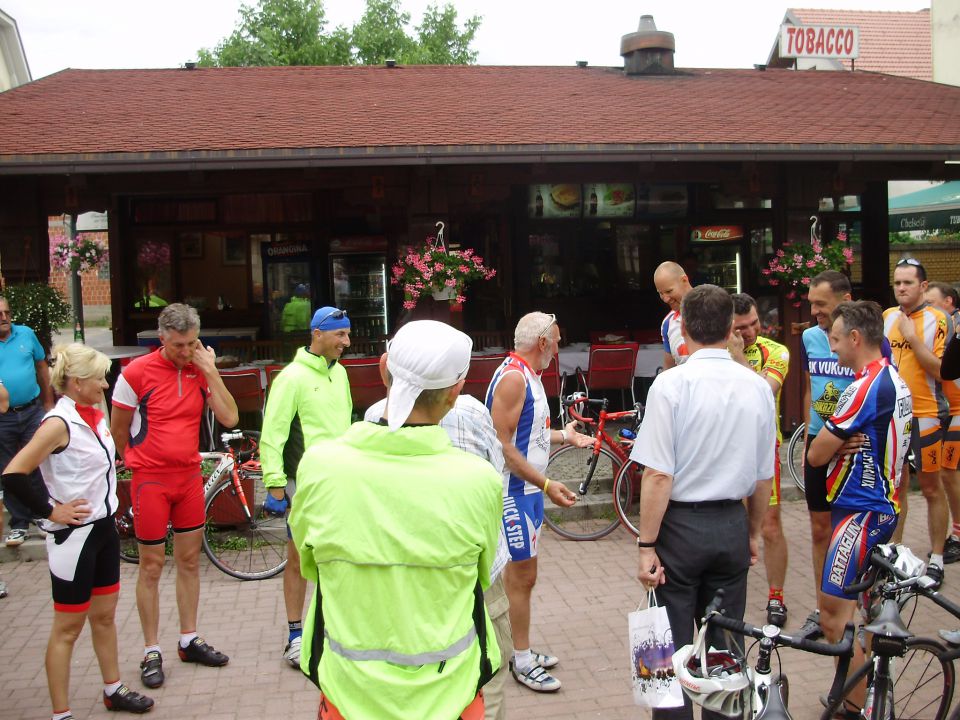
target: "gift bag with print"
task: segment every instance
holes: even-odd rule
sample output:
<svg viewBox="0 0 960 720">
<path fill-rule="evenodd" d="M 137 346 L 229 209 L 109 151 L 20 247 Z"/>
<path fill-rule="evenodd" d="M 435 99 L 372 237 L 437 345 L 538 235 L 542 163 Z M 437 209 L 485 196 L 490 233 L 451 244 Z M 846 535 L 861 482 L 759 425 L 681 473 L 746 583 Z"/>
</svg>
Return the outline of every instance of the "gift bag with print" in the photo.
<svg viewBox="0 0 960 720">
<path fill-rule="evenodd" d="M 632 687 L 635 704 L 642 707 L 662 709 L 683 706 L 683 697 L 680 685 L 675 675 L 672 663 L 674 648 L 671 629 L 665 608 L 657 604 L 655 593 L 651 590 L 648 595 L 647 608 L 640 608 L 628 614 L 628 623 Z"/>
</svg>

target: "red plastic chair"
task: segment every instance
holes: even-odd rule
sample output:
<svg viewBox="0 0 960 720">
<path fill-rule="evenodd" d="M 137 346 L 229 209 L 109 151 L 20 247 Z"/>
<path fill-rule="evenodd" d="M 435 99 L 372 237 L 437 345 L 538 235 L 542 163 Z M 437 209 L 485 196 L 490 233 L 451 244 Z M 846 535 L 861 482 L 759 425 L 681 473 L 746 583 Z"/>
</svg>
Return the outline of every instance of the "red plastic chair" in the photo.
<svg viewBox="0 0 960 720">
<path fill-rule="evenodd" d="M 562 403 L 560 401 L 563 395 L 563 390 L 566 379 L 565 375 L 560 373 L 559 368 L 558 356 L 554 355 L 548 366 L 541 374 L 541 381 L 547 396 L 548 400 L 556 399 L 558 408 L 558 418 L 563 421 Z"/>
<path fill-rule="evenodd" d="M 625 391 L 629 389 L 633 404 L 635 404 L 634 379 L 635 368 L 639 347 L 637 343 L 590 345 L 588 368 L 584 371 L 578 368 L 578 377 L 589 397 L 592 390 L 620 390 L 623 402 L 625 402 Z"/>
<path fill-rule="evenodd" d="M 470 395 L 485 403 L 488 386 L 497 368 L 503 363 L 506 353 L 493 355 L 472 357 L 465 379 L 465 383 L 462 392 Z"/>
<path fill-rule="evenodd" d="M 264 369 L 267 384 L 266 388 L 266 392 L 268 395 L 276 376 L 287 366 L 284 364 L 272 364 L 266 366 Z"/>
<path fill-rule="evenodd" d="M 373 358 L 341 359 L 341 364 L 348 374 L 354 411 L 360 414 L 372 405 L 386 396 L 387 392 L 380 375 L 379 364 L 379 357 Z"/>
</svg>

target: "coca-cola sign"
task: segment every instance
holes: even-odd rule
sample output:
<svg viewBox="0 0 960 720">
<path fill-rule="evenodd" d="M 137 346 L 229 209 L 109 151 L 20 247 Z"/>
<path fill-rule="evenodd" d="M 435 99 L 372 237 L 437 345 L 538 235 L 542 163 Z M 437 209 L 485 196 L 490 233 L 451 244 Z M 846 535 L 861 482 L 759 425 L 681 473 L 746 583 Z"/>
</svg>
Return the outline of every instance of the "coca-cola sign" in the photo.
<svg viewBox="0 0 960 720">
<path fill-rule="evenodd" d="M 691 229 L 691 241 L 696 242 L 705 242 L 734 241 L 742 239 L 744 235 L 743 226 L 696 226 Z"/>
</svg>

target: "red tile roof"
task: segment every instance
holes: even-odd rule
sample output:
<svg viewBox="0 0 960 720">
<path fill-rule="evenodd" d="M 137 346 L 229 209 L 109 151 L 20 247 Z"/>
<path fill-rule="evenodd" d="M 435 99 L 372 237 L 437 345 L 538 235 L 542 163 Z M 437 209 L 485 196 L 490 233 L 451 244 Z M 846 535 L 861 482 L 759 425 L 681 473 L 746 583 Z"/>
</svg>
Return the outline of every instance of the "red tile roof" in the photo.
<svg viewBox="0 0 960 720">
<path fill-rule="evenodd" d="M 859 56 L 855 63 L 856 69 L 883 73 L 932 81 L 931 21 L 929 8 L 913 12 L 810 9 L 791 8 L 787 10 L 786 20 L 795 19 L 798 24 L 855 26 L 859 28 L 860 45 Z M 850 61 L 843 61 L 844 68 L 850 69 Z"/>
<path fill-rule="evenodd" d="M 0 173 L 33 164 L 224 162 L 264 161 L 317 164 L 424 161 L 463 162 L 473 158 L 527 154 L 530 159 L 642 157 L 714 152 L 794 155 L 811 151 L 896 154 L 925 148 L 960 155 L 960 88 L 878 74 L 779 70 L 684 70 L 673 76 L 626 76 L 617 68 L 415 66 L 411 67 L 285 67 L 176 70 L 67 70 L 0 94 Z"/>
</svg>

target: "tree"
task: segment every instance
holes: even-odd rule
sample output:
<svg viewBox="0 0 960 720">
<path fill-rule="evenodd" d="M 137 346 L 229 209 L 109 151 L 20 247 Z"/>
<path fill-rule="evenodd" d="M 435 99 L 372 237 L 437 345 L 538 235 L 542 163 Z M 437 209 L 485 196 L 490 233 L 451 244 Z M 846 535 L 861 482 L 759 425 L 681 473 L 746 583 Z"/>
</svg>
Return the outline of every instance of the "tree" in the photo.
<svg viewBox="0 0 960 720">
<path fill-rule="evenodd" d="M 404 64 L 468 64 L 476 62 L 477 52 L 469 48 L 483 19 L 479 15 L 466 19 L 462 32 L 458 26 L 456 9 L 449 3 L 440 8 L 434 4 L 428 7 L 414 36 L 407 32 L 412 17 L 401 9 L 400 0 L 367 0 L 365 13 L 351 29 L 341 26 L 328 33 L 323 0 L 260 0 L 256 7 L 242 5 L 238 27 L 214 48 L 199 50 L 199 65 L 204 66 L 240 66 L 380 64 L 390 58 Z"/>
</svg>

